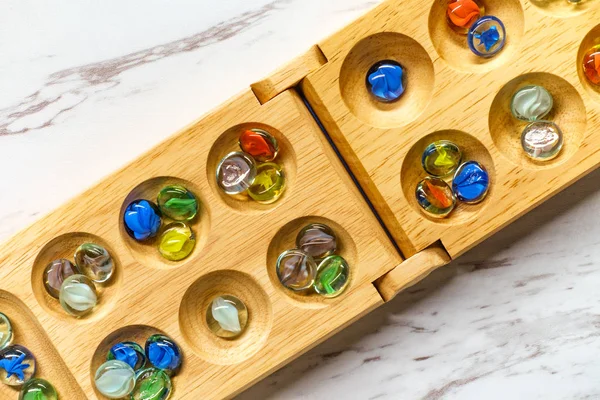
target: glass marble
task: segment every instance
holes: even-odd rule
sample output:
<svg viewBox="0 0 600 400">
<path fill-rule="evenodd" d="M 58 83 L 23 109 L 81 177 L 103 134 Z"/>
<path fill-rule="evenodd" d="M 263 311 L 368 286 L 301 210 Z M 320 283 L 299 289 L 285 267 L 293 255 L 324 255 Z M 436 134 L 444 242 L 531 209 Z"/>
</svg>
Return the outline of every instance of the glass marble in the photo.
<svg viewBox="0 0 600 400">
<path fill-rule="evenodd" d="M 491 57 L 501 51 L 505 44 L 506 34 L 504 25 L 498 17 L 490 16 L 484 16 L 476 21 L 471 27 L 468 34 L 468 45 L 472 52 L 478 56 L 486 58 Z"/>
<path fill-rule="evenodd" d="M 76 266 L 74 266 L 68 259 L 57 259 L 48 264 L 44 271 L 43 280 L 44 278 L 44 286 L 48 294 L 57 299 L 59 298 L 59 294 L 62 284 L 67 277 L 80 273 Z"/>
<path fill-rule="evenodd" d="M 415 191 L 417 203 L 427 214 L 435 218 L 443 218 L 450 214 L 456 205 L 456 199 L 451 189 L 447 183 L 441 179 L 432 177 L 427 177 L 418 183 Z"/>
<path fill-rule="evenodd" d="M 349 267 L 345 259 L 338 255 L 330 255 L 321 261 L 318 267 L 314 284 L 314 288 L 317 293 L 325 297 L 332 298 L 340 295 L 344 291 L 348 284 L 349 280 Z"/>
<path fill-rule="evenodd" d="M 522 148 L 529 157 L 535 160 L 542 161 L 550 160 L 558 156 L 563 144 L 563 134 L 559 127 L 554 122 L 541 120 L 533 122 L 526 126 L 522 133 L 521 140 Z"/>
<path fill-rule="evenodd" d="M 36 367 L 36 360 L 32 353 L 25 347 L 18 345 L 11 345 L 0 351 L 0 381 L 5 384 L 11 386 L 20 386 L 31 379 L 35 375 Z"/>
<path fill-rule="evenodd" d="M 436 177 L 443 177 L 452 174 L 458 167 L 462 159 L 462 153 L 459 147 L 451 141 L 445 140 L 440 140 L 434 142 L 427 146 L 422 155 L 422 165 L 425 171 L 430 175 Z"/>
<path fill-rule="evenodd" d="M 124 225 L 127 233 L 134 239 L 138 241 L 142 241 L 155 236 L 158 232 L 161 225 L 161 218 L 160 211 L 157 205 L 150 201 L 142 199 L 138 199 L 131 202 L 127 207 L 124 214 Z"/>
<path fill-rule="evenodd" d="M 257 162 L 266 162 L 273 161 L 276 157 L 278 155 L 279 149 L 277 140 L 269 133 L 261 129 L 251 129 L 243 131 L 239 138 L 239 145 L 243 152 L 251 155 Z"/>
<path fill-rule="evenodd" d="M 112 276 L 114 268 L 114 262 L 109 252 L 102 246 L 92 243 L 84 243 L 77 248 L 74 257 L 77 268 L 80 272 L 88 277 L 96 283 L 103 283 L 108 281 Z"/>
<path fill-rule="evenodd" d="M 126 341 L 127 342 L 120 342 L 111 347 L 107 356 L 107 361 L 116 360 L 124 362 L 130 366 L 134 371 L 138 371 L 144 368 L 146 364 L 146 356 L 143 348 L 138 343 Z"/>
<path fill-rule="evenodd" d="M 222 295 L 214 299 L 211 303 L 207 311 L 206 320 L 211 331 L 216 335 L 223 338 L 231 339 L 239 336 L 245 330 L 248 319 L 248 311 L 244 303 L 237 297 L 230 295 Z"/>
<path fill-rule="evenodd" d="M 588 81 L 595 85 L 600 85 L 600 45 L 595 45 L 588 50 L 585 54 L 583 58 L 582 63 L 583 71 Z"/>
<path fill-rule="evenodd" d="M 199 206 L 198 201 L 193 193 L 182 186 L 176 185 L 171 185 L 163 188 L 159 193 L 157 199 L 157 203 L 162 214 L 176 221 L 191 221 L 197 214 Z"/>
<path fill-rule="evenodd" d="M 337 248 L 337 239 L 333 230 L 327 225 L 319 223 L 311 223 L 300 230 L 296 238 L 296 247 L 309 254 L 315 259 L 322 259 L 334 253 Z"/>
<path fill-rule="evenodd" d="M 195 247 L 196 241 L 195 235 L 189 226 L 182 222 L 174 222 L 167 225 L 160 237 L 158 248 L 161 255 L 165 258 L 172 261 L 179 261 L 189 256 Z"/>
<path fill-rule="evenodd" d="M 490 181 L 489 180 L 489 176 L 485 168 L 479 163 L 475 161 L 469 161 L 462 164 L 455 173 L 452 184 L 453 192 L 457 199 L 465 203 L 472 204 L 478 203 L 482 201 L 488 193 Z"/>
<path fill-rule="evenodd" d="M 405 69 L 398 62 L 391 60 L 384 60 L 373 65 L 369 70 L 367 74 L 366 81 L 367 87 L 372 96 L 378 101 L 387 103 L 396 101 L 402 96 L 406 89 L 406 76 Z"/>
<path fill-rule="evenodd" d="M 217 182 L 219 186 L 226 194 L 233 195 L 244 193 L 250 186 L 253 182 L 257 174 L 256 163 L 253 157 L 246 153 L 240 152 L 232 152 L 225 156 L 221 161 L 217 168 L 216 175 Z"/>
<path fill-rule="evenodd" d="M 61 287 L 59 298 L 60 303 L 62 307 L 67 313 L 76 317 L 81 317 L 91 312 L 98 303 L 98 295 L 93 281 L 84 275 L 77 274 L 66 278 Z"/>
<path fill-rule="evenodd" d="M 0 312 L 0 350 L 5 348 L 11 344 L 13 339 L 13 332 L 11 323 L 8 317 L 4 314 Z"/>
<path fill-rule="evenodd" d="M 148 338 L 145 345 L 145 351 L 149 362 L 155 367 L 161 370 L 164 370 L 170 376 L 177 372 L 182 362 L 182 358 L 180 350 L 177 344 L 170 338 L 164 335 L 156 334 Z"/>
<path fill-rule="evenodd" d="M 285 175 L 282 168 L 275 163 L 265 163 L 257 165 L 257 175 L 248 189 L 248 195 L 254 200 L 263 204 L 269 204 L 278 200 L 285 190 L 286 184 Z"/>
<path fill-rule="evenodd" d="M 277 260 L 276 267 L 276 271 L 279 279 L 283 286 L 294 291 L 302 291 L 311 288 L 316 277 L 317 265 L 315 261 L 311 255 L 299 249 L 293 249 L 282 252 Z"/>
<path fill-rule="evenodd" d="M 449 26 L 455 31 L 461 34 L 467 34 L 470 28 L 476 20 L 477 21 L 484 14 L 485 10 L 483 4 L 476 0 L 449 0 L 446 15 Z"/>
<path fill-rule="evenodd" d="M 19 400 L 58 400 L 58 395 L 55 388 L 47 381 L 43 379 L 33 378 L 26 382 L 23 386 L 19 395 Z"/>
<path fill-rule="evenodd" d="M 537 85 L 530 85 L 520 88 L 513 96 L 511 102 L 511 112 L 514 117 L 521 120 L 530 122 L 541 119 L 547 115 L 552 110 L 553 104 L 553 97 L 544 87 Z"/>
<path fill-rule="evenodd" d="M 130 396 L 130 400 L 168 400 L 172 391 L 172 385 L 170 377 L 162 370 L 154 368 L 148 368 L 141 371 L 137 374 L 137 379 L 136 384 Z"/>
<path fill-rule="evenodd" d="M 98 368 L 95 374 L 94 381 L 96 388 L 101 394 L 110 399 L 120 399 L 130 394 L 133 390 L 136 384 L 136 376 L 134 371 L 130 365 L 122 361 L 116 360 L 108 360 Z"/>
</svg>

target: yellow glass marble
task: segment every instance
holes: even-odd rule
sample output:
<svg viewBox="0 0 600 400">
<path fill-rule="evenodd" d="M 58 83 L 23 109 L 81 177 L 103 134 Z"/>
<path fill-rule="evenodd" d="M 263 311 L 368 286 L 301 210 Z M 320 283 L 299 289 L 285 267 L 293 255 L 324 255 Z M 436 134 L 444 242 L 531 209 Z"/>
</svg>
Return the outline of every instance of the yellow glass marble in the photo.
<svg viewBox="0 0 600 400">
<path fill-rule="evenodd" d="M 187 257 L 194 249 L 196 241 L 195 235 L 189 226 L 182 222 L 174 222 L 167 225 L 160 237 L 158 248 L 161 255 L 165 258 L 172 261 L 178 261 Z"/>
<path fill-rule="evenodd" d="M 283 193 L 286 187 L 285 176 L 282 168 L 276 163 L 269 162 L 257 165 L 257 173 L 255 179 L 248 189 L 248 195 L 254 200 L 263 204 L 269 204 L 275 202 Z"/>
<path fill-rule="evenodd" d="M 430 175 L 436 177 L 442 177 L 450 175 L 457 169 L 461 162 L 462 157 L 462 153 L 459 147 L 451 141 L 445 140 L 438 140 L 427 146 L 422 155 L 422 165 L 425 171 Z"/>
</svg>

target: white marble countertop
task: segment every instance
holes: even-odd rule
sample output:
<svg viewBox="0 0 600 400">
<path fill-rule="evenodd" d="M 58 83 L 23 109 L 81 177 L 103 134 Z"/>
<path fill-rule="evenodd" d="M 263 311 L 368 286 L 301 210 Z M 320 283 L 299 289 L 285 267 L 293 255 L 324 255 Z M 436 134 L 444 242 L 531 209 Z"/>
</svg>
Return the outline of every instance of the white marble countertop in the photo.
<svg viewBox="0 0 600 400">
<path fill-rule="evenodd" d="M 155 145 L 181 127 L 216 106 L 376 4 L 374 0 L 187 0 L 105 1 L 81 0 L 74 2 L 22 0 L 6 0 L 0 3 L 0 169 L 5 192 L 0 201 L 0 239 L 5 239 Z M 600 270 L 600 191 L 597 184 L 600 172 L 594 172 L 464 256 L 242 394 L 240 399 L 291 398 L 322 399 L 336 398 L 355 399 L 600 399 Z"/>
</svg>

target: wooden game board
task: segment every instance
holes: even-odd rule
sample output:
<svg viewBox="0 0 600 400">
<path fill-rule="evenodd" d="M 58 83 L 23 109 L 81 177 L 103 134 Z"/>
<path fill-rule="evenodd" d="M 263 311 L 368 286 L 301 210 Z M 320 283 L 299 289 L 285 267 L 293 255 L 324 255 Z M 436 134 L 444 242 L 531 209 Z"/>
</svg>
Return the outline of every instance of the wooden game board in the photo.
<svg viewBox="0 0 600 400">
<path fill-rule="evenodd" d="M 445 1 L 389 0 L 211 113 L 177 133 L 145 155 L 29 227 L 3 245 L 0 260 L 0 309 L 14 321 L 15 341 L 31 349 L 38 359 L 38 374 L 55 384 L 62 399 L 103 399 L 94 389 L 93 376 L 112 344 L 125 339 L 143 343 L 151 333 L 163 332 L 178 342 L 184 354 L 184 365 L 174 380 L 174 399 L 212 399 L 231 397 L 293 359 L 459 255 L 596 167 L 600 148 L 599 91 L 591 87 L 578 70 L 578 60 L 591 44 L 600 43 L 599 6 L 591 0 L 575 8 L 556 2 L 484 1 L 488 13 L 503 19 L 508 33 L 507 47 L 494 59 L 477 59 L 466 49 L 466 41 L 445 26 Z M 492 186 L 486 201 L 474 206 L 460 206 L 445 220 L 432 220 L 419 210 L 413 195 L 416 182 L 424 176 L 419 160 L 425 145 L 438 138 L 453 140 L 462 147 L 467 158 L 482 162 L 490 173 Z M 135 198 L 154 199 L 162 185 L 178 182 L 194 192 L 202 201 L 201 213 L 192 226 L 199 239 L 193 254 L 180 263 L 161 258 L 155 247 L 136 243 L 125 233 L 121 221 L 125 206 Z M 349 288 L 337 299 L 295 295 L 278 284 L 274 261 L 283 250 L 293 247 L 295 234 L 308 222 L 327 222 L 339 235 L 341 251 L 353 270 Z M 236 148 L 238 134 L 247 127 L 265 128 L 277 137 L 289 184 L 281 200 L 269 206 L 231 198 L 219 191 L 214 178 L 217 161 Z M 87 240 L 106 246 L 116 259 L 117 271 L 110 285 L 101 288 L 101 302 L 92 314 L 79 320 L 68 316 L 44 290 L 42 276 L 46 264 L 59 257 L 71 258 L 76 247 Z M 559 157 L 545 164 L 535 163 L 523 156 L 518 145 L 522 124 L 510 117 L 509 100 L 516 89 L 528 83 L 542 84 L 554 95 L 555 107 L 550 116 L 565 132 L 565 145 Z M 408 91 L 398 103 L 383 105 L 371 101 L 364 83 L 365 71 L 378 60 L 400 59 L 408 72 Z M 220 339 L 211 334 L 204 319 L 211 299 L 225 293 L 236 295 L 248 306 L 250 317 L 247 331 L 237 340 Z M 298 94 L 301 89 L 341 154 L 341 161 Z M 0 396 L 16 398 L 18 392 L 0 385 Z M 359 190 L 363 191 L 386 227 L 382 226 Z M 354 182 L 342 162 L 347 163 L 359 186 Z"/>
</svg>

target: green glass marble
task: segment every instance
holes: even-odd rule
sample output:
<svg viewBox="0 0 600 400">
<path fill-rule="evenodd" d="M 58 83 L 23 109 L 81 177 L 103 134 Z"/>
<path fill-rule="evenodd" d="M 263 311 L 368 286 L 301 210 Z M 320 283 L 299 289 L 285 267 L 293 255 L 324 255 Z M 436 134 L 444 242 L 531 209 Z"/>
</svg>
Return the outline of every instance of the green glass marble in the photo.
<svg viewBox="0 0 600 400">
<path fill-rule="evenodd" d="M 160 254 L 165 258 L 172 261 L 179 261 L 189 256 L 195 247 L 196 239 L 193 232 L 189 226 L 182 222 L 174 222 L 167 225 L 160 237 L 158 246 Z"/>
<path fill-rule="evenodd" d="M 462 158 L 462 153 L 459 147 L 451 141 L 445 140 L 440 140 L 434 142 L 427 146 L 422 155 L 422 166 L 427 173 L 435 177 L 442 177 L 450 175 L 457 169 L 461 162 Z"/>
<path fill-rule="evenodd" d="M 248 195 L 254 200 L 263 204 L 269 204 L 278 200 L 285 190 L 286 184 L 285 174 L 282 168 L 277 163 L 267 162 L 269 163 L 258 164 L 256 177 L 248 189 Z"/>
<path fill-rule="evenodd" d="M 544 87 L 537 85 L 529 85 L 521 88 L 513 95 L 511 102 L 511 112 L 514 117 L 521 120 L 532 122 L 543 118 L 552 110 L 553 104 L 553 97 Z"/>
<path fill-rule="evenodd" d="M 349 267 L 345 259 L 338 255 L 330 255 L 322 260 L 318 267 L 314 284 L 314 288 L 317 293 L 325 297 L 332 298 L 340 295 L 344 291 L 348 284 L 349 280 Z"/>
<path fill-rule="evenodd" d="M 166 400 L 170 397 L 172 390 L 172 385 L 171 380 L 167 374 L 163 371 L 155 368 L 148 368 L 138 372 L 137 377 L 136 384 L 130 396 L 130 400 Z"/>
<path fill-rule="evenodd" d="M 58 395 L 55 389 L 52 384 L 47 381 L 43 379 L 33 378 L 24 384 L 19 395 L 19 400 L 58 400 Z"/>
<path fill-rule="evenodd" d="M 11 324 L 9 318 L 4 314 L 0 312 L 0 350 L 4 349 L 12 343 L 13 336 L 13 332 Z"/>
<path fill-rule="evenodd" d="M 435 218 L 443 218 L 450 214 L 456 204 L 456 199 L 449 185 L 444 181 L 438 178 L 427 177 L 418 183 L 415 192 L 417 201 L 420 207 L 429 215 Z"/>
<path fill-rule="evenodd" d="M 171 185 L 163 188 L 158 194 L 157 203 L 162 213 L 172 219 L 178 221 L 189 221 L 195 218 L 198 212 L 199 207 L 199 203 L 194 194 L 182 186 L 176 185 Z"/>
</svg>

